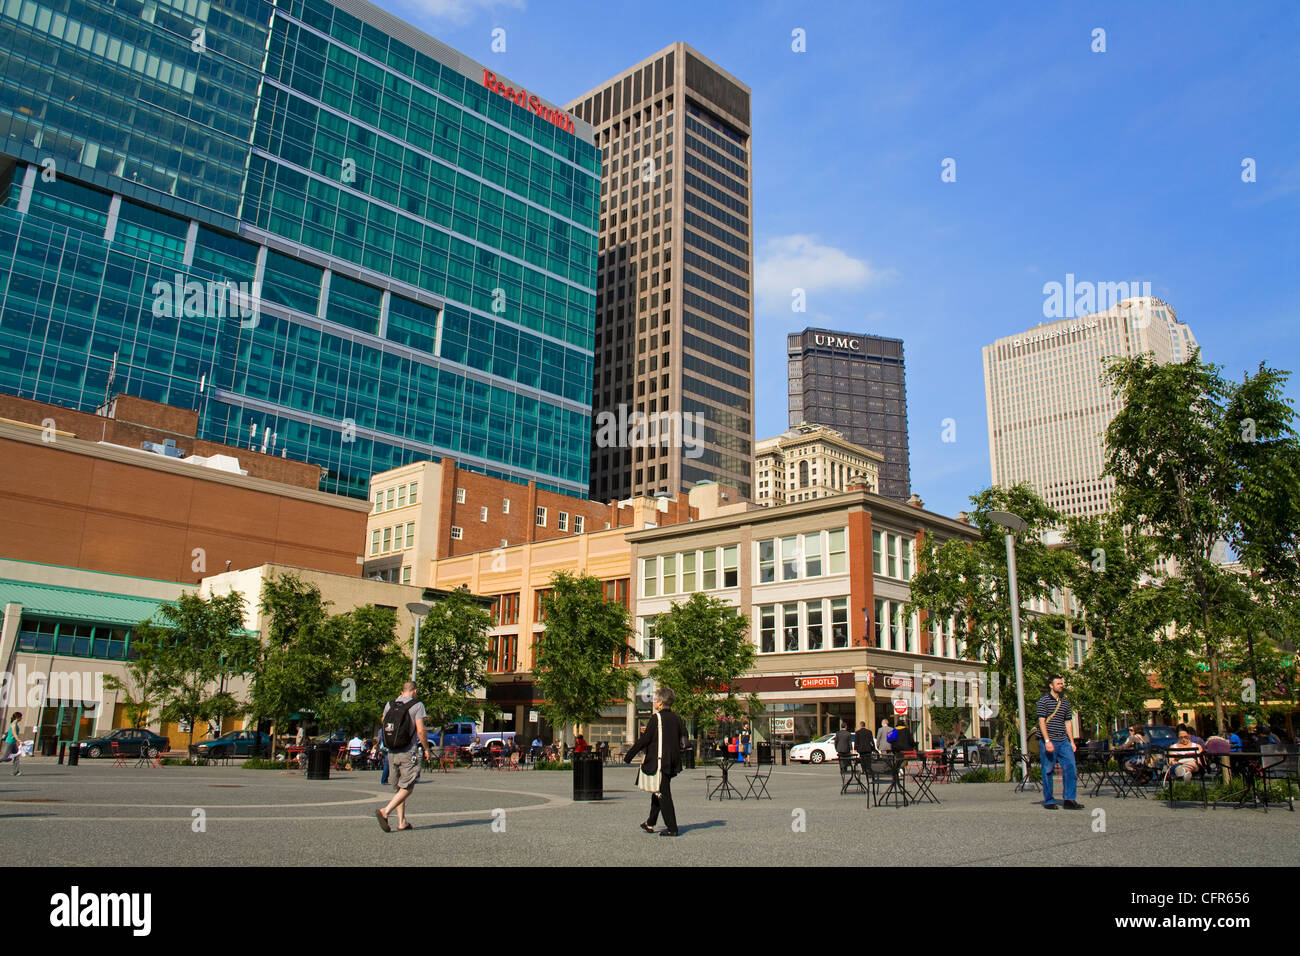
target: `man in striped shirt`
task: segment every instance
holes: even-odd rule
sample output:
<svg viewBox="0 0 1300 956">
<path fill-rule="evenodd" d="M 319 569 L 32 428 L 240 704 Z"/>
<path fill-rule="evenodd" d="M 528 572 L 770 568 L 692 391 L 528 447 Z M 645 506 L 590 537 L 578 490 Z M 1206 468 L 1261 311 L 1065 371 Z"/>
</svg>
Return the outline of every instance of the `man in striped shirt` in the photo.
<svg viewBox="0 0 1300 956">
<path fill-rule="evenodd" d="M 1075 801 L 1077 780 L 1074 739 L 1073 714 L 1069 702 L 1063 697 L 1064 679 L 1055 674 L 1048 682 L 1049 691 L 1037 701 L 1037 714 L 1040 736 L 1040 750 L 1044 805 L 1045 809 L 1057 809 L 1053 794 L 1053 776 L 1057 762 L 1061 765 L 1063 773 L 1064 807 L 1068 809 L 1082 809 L 1083 805 Z"/>
</svg>

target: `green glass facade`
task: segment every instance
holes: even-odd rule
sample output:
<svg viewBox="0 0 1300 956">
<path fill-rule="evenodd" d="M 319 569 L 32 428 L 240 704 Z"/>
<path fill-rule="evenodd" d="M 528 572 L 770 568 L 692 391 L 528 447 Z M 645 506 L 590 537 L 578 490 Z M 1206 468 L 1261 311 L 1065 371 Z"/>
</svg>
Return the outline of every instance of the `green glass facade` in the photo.
<svg viewBox="0 0 1300 956">
<path fill-rule="evenodd" d="M 452 456 L 468 468 L 562 492 L 585 494 L 588 485 L 596 254 L 600 164 L 589 126 L 578 120 L 572 133 L 484 86 L 481 67 L 360 0 L 216 0 L 0 0 L 0 391 L 87 410 L 119 391 L 200 411 L 199 437 L 311 461 L 329 469 L 323 488 L 364 498 L 370 474 L 431 457 Z"/>
</svg>

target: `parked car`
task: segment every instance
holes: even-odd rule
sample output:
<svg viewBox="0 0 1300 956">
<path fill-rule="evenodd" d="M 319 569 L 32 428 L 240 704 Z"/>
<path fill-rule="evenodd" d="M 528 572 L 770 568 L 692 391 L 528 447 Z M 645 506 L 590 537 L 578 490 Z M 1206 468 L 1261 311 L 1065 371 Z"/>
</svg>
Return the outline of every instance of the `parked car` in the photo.
<svg viewBox="0 0 1300 956">
<path fill-rule="evenodd" d="M 199 742 L 196 746 L 196 755 L 202 758 L 220 758 L 228 756 L 269 756 L 271 743 L 269 735 L 257 731 L 241 730 L 228 733 L 218 738 Z"/>
<path fill-rule="evenodd" d="M 827 761 L 839 759 L 834 744 L 835 733 L 829 733 L 811 741 L 793 746 L 789 752 L 789 759 L 796 761 L 817 764 Z M 853 750 L 851 755 L 857 757 L 857 751 Z"/>
<path fill-rule="evenodd" d="M 112 755 L 112 744 L 116 742 L 120 755 L 138 757 L 142 751 L 148 756 L 154 757 L 171 749 L 169 739 L 146 729 L 124 728 L 112 732 L 106 736 L 81 742 L 79 746 L 79 756 L 94 759 Z"/>
<path fill-rule="evenodd" d="M 499 744 L 504 750 L 512 746 L 516 732 L 480 732 L 473 721 L 456 721 L 437 731 L 428 733 L 428 740 L 431 747 L 439 747 L 452 746 L 462 750 L 467 749 L 476 756 L 480 755 L 494 743 Z"/>
<path fill-rule="evenodd" d="M 950 760 L 976 768 L 986 764 L 995 764 L 1003 761 L 1004 751 L 1001 745 L 986 736 L 979 738 L 969 738 L 950 744 L 945 748 Z M 1032 753 L 1037 745 L 1035 737 L 1028 742 Z"/>
</svg>

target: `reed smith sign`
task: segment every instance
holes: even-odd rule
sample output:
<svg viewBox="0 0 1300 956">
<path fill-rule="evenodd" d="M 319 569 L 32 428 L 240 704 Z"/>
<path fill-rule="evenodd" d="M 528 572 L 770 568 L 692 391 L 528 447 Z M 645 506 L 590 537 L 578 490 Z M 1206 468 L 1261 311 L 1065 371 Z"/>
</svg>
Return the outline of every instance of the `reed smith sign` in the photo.
<svg viewBox="0 0 1300 956">
<path fill-rule="evenodd" d="M 491 71 L 485 68 L 483 72 L 483 86 L 513 101 L 518 105 L 530 110 L 560 128 L 570 133 L 575 133 L 572 117 L 566 112 L 557 108 L 549 107 L 535 95 L 530 95 L 526 89 L 514 89 L 502 81 Z"/>
</svg>

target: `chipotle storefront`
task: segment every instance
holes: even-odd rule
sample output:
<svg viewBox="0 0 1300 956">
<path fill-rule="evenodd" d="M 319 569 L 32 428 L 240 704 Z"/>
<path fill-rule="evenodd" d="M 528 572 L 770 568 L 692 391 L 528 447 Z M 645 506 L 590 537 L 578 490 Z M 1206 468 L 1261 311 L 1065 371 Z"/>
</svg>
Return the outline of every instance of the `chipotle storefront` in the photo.
<svg viewBox="0 0 1300 956">
<path fill-rule="evenodd" d="M 753 740 L 792 745 L 838 730 L 840 720 L 848 721 L 850 728 L 856 728 L 855 674 L 851 671 L 843 672 L 807 672 L 749 677 L 737 681 L 734 688 L 737 693 L 757 695 L 763 707 L 752 722 Z"/>
</svg>

